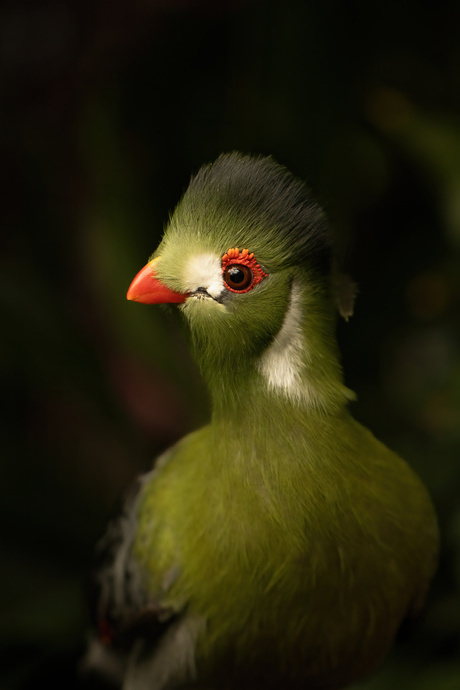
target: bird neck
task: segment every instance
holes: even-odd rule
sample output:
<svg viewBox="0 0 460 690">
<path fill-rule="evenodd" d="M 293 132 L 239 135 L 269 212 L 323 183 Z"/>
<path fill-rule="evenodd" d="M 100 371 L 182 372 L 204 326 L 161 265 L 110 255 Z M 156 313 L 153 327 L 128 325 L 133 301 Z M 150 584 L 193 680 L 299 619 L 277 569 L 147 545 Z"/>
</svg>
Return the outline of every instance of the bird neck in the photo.
<svg viewBox="0 0 460 690">
<path fill-rule="evenodd" d="M 290 410 L 291 416 L 306 415 L 323 417 L 340 413 L 355 395 L 344 385 L 335 334 L 336 319 L 332 302 L 322 291 L 309 291 L 299 282 L 294 282 L 291 288 L 289 303 L 281 328 L 263 352 L 249 358 L 242 357 L 238 362 L 224 360 L 204 371 L 211 395 L 214 419 L 231 419 L 241 423 L 248 418 L 252 419 L 257 411 L 266 418 L 272 412 L 276 415 L 281 410 Z"/>
</svg>

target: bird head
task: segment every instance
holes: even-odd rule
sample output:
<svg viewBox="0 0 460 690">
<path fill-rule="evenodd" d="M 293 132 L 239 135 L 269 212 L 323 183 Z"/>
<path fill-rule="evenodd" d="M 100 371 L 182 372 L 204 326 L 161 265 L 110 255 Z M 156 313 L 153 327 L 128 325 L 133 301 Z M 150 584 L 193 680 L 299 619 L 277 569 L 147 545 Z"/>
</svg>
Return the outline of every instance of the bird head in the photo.
<svg viewBox="0 0 460 690">
<path fill-rule="evenodd" d="M 253 380 L 262 377 L 270 390 L 283 392 L 288 399 L 302 399 L 306 390 L 305 367 L 315 363 L 315 351 L 319 358 L 319 367 L 310 381 L 310 399 L 313 380 L 326 371 L 334 337 L 331 333 L 332 314 L 330 288 L 331 242 L 324 213 L 312 199 L 306 186 L 270 158 L 255 158 L 234 153 L 220 156 L 213 164 L 202 167 L 189 186 L 174 212 L 159 246 L 152 258 L 134 279 L 128 291 L 128 299 L 146 303 L 178 303 L 190 326 L 196 357 L 209 382 L 227 380 L 238 373 L 239 379 Z"/>
</svg>

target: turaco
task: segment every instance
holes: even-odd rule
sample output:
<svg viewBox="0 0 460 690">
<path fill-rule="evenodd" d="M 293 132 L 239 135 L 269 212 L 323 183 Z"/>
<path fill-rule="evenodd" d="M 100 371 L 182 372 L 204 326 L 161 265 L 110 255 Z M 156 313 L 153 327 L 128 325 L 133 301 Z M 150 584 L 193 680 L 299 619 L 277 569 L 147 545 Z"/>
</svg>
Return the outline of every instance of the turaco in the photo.
<svg viewBox="0 0 460 690">
<path fill-rule="evenodd" d="M 193 179 L 170 220 L 158 249 L 130 285 L 128 299 L 147 304 L 176 303 L 189 327 L 193 351 L 209 389 L 213 412 L 209 425 L 185 437 L 158 459 L 151 473 L 141 478 L 121 517 L 111 525 L 100 546 L 102 564 L 97 577 L 100 589 L 98 602 L 99 634 L 88 652 L 88 662 L 105 670 L 125 690 L 166 690 L 185 687 L 206 690 L 338 690 L 373 671 L 382 662 L 404 620 L 418 615 L 436 564 L 438 533 L 432 505 L 424 486 L 408 465 L 350 416 L 349 403 L 354 395 L 343 383 L 335 335 L 337 309 L 331 255 L 331 240 L 326 218 L 304 185 L 271 159 L 231 153 L 203 167 Z"/>
</svg>

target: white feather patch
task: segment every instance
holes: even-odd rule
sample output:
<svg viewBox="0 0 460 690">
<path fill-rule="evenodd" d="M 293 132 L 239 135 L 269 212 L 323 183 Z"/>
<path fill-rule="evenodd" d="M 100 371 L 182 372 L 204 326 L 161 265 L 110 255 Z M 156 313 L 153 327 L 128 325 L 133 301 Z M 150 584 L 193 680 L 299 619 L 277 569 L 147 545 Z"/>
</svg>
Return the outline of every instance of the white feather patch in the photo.
<svg viewBox="0 0 460 690">
<path fill-rule="evenodd" d="M 291 291 L 289 306 L 281 328 L 274 340 L 264 353 L 259 362 L 259 370 L 265 378 L 270 389 L 279 391 L 291 398 L 299 400 L 309 397 L 307 388 L 302 380 L 302 369 L 305 356 L 305 345 L 302 330 L 301 287 L 294 282 Z"/>
<path fill-rule="evenodd" d="M 183 276 L 185 290 L 193 293 L 199 288 L 205 288 L 208 293 L 214 298 L 218 298 L 225 289 L 222 276 L 222 271 L 221 258 L 211 253 L 203 253 L 191 257 L 185 267 Z"/>
</svg>

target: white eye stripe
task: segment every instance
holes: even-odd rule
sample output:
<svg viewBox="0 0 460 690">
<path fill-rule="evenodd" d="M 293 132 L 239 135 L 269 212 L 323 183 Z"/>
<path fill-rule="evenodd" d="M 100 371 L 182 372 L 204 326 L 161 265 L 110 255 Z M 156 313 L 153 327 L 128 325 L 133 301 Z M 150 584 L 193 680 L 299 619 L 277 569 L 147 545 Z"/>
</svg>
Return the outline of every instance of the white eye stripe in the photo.
<svg viewBox="0 0 460 690">
<path fill-rule="evenodd" d="M 189 292 L 193 292 L 200 288 L 204 288 L 212 297 L 217 298 L 222 294 L 225 289 L 222 276 L 222 271 L 221 258 L 215 254 L 209 253 L 204 253 L 198 255 L 192 256 L 185 266 L 184 270 L 183 279 L 185 290 Z"/>
</svg>

